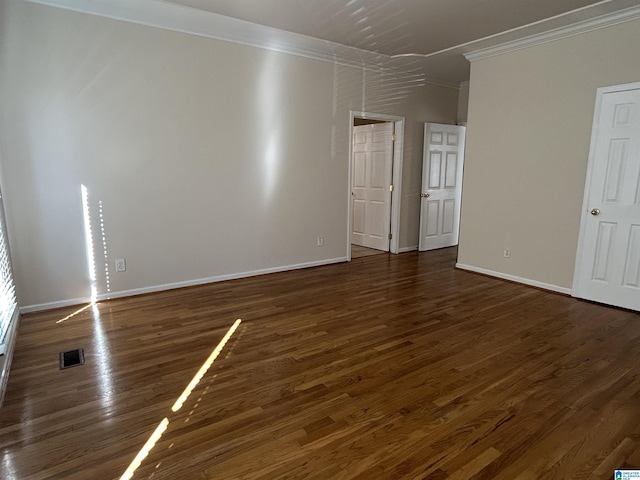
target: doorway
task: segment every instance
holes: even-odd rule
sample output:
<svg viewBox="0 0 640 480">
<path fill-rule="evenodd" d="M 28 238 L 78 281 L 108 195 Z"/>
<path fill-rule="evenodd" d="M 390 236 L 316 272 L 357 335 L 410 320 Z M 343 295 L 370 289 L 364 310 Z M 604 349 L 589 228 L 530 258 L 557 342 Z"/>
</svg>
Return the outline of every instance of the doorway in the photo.
<svg viewBox="0 0 640 480">
<path fill-rule="evenodd" d="M 349 155 L 347 259 L 385 252 L 398 253 L 399 245 L 398 239 L 399 231 L 400 206 L 404 131 L 404 117 L 366 112 L 350 111 Z M 367 158 L 362 149 L 366 141 L 382 143 L 385 136 L 389 138 L 391 146 L 388 156 L 381 150 L 373 157 Z M 369 135 L 369 140 L 362 130 L 382 130 L 376 135 Z M 365 225 L 365 220 L 376 218 L 377 226 Z M 384 167 L 385 161 L 389 161 L 388 170 Z M 365 250 L 371 248 L 375 250 Z"/>
</svg>

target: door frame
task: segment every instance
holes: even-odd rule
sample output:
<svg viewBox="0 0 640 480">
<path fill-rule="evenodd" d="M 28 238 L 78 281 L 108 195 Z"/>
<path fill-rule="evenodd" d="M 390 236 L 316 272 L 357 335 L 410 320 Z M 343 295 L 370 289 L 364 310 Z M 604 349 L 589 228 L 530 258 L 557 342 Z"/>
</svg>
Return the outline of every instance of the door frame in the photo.
<svg viewBox="0 0 640 480">
<path fill-rule="evenodd" d="M 595 106 L 593 118 L 585 183 L 580 221 L 580 227 L 574 267 L 574 273 L 571 293 L 576 299 L 576 291 L 580 291 L 580 286 L 582 270 L 582 264 L 581 259 L 584 252 L 585 234 L 590 213 L 589 202 L 591 183 L 594 168 L 596 140 L 599 133 L 599 122 L 602 110 L 602 102 L 605 94 L 640 89 L 640 82 L 601 87 L 597 88 Z"/>
<path fill-rule="evenodd" d="M 391 214 L 390 227 L 392 236 L 389 247 L 390 253 L 399 254 L 399 233 L 402 180 L 403 153 L 404 137 L 404 130 L 405 118 L 401 116 L 355 111 L 351 110 L 349 113 L 349 152 L 347 193 L 348 207 L 347 230 L 347 261 L 351 261 L 352 196 L 351 194 L 353 178 L 353 136 L 354 118 L 361 118 L 367 120 L 375 120 L 394 123 L 394 133 L 396 137 L 393 147 L 392 172 L 392 184 L 394 187 L 391 198 Z"/>
</svg>

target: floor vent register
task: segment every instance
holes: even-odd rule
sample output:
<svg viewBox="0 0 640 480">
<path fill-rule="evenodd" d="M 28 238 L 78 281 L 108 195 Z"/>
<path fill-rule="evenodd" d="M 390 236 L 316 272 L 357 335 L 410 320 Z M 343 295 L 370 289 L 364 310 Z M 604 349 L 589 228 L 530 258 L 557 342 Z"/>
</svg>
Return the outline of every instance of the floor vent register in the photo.
<svg viewBox="0 0 640 480">
<path fill-rule="evenodd" d="M 81 347 L 77 349 L 71 350 L 60 353 L 60 370 L 84 364 L 84 351 Z"/>
</svg>

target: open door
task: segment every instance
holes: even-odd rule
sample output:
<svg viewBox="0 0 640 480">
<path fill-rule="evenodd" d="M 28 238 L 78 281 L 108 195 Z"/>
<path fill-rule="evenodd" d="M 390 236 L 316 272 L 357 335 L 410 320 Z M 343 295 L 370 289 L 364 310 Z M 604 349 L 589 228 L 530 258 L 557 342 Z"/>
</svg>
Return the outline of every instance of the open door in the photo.
<svg viewBox="0 0 640 480">
<path fill-rule="evenodd" d="M 462 126 L 426 123 L 424 133 L 423 167 L 421 201 L 419 250 L 423 251 L 452 246 L 458 244 L 465 138 L 466 129 Z"/>
<path fill-rule="evenodd" d="M 393 144 L 394 124 L 390 122 L 357 126 L 353 127 L 352 205 L 351 240 L 352 244 L 384 251 L 389 251 L 390 242 L 391 196 L 391 189 L 393 162 Z"/>
<path fill-rule="evenodd" d="M 597 94 L 579 240 L 574 277 L 573 296 L 634 310 L 640 311 L 640 83 L 636 84 L 599 88 Z"/>
</svg>

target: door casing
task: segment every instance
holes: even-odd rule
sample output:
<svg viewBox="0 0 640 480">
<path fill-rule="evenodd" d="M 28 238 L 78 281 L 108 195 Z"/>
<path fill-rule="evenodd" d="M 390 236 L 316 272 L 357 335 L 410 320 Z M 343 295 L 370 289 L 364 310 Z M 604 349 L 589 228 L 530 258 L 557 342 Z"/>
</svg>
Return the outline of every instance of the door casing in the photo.
<svg viewBox="0 0 640 480">
<path fill-rule="evenodd" d="M 354 111 L 350 111 L 349 126 L 349 159 L 347 191 L 347 203 L 348 207 L 347 224 L 347 260 L 351 262 L 351 222 L 352 216 L 351 193 L 351 188 L 353 181 L 353 167 L 352 163 L 353 153 L 353 133 L 354 119 L 359 118 L 370 120 L 377 120 L 387 122 L 393 122 L 396 139 L 394 143 L 393 158 L 392 183 L 394 187 L 392 194 L 391 207 L 391 211 L 390 232 L 392 236 L 389 248 L 390 253 L 399 253 L 399 231 L 401 200 L 404 132 L 405 119 L 401 116 Z"/>
<path fill-rule="evenodd" d="M 354 126 L 353 160 L 352 211 L 351 240 L 352 244 L 377 249 L 385 252 L 389 251 L 390 240 L 388 236 L 390 225 L 391 197 L 392 193 L 389 189 L 391 182 L 393 159 L 393 130 L 394 126 L 392 122 L 384 122 L 365 125 Z M 356 230 L 356 217 L 361 221 L 361 232 Z M 362 169 L 363 176 L 359 179 L 358 164 Z M 355 161 L 360 153 L 360 162 Z M 379 162 L 381 155 L 385 162 Z M 355 206 L 360 203 L 360 209 Z M 360 215 L 356 214 L 360 210 Z"/>
</svg>

